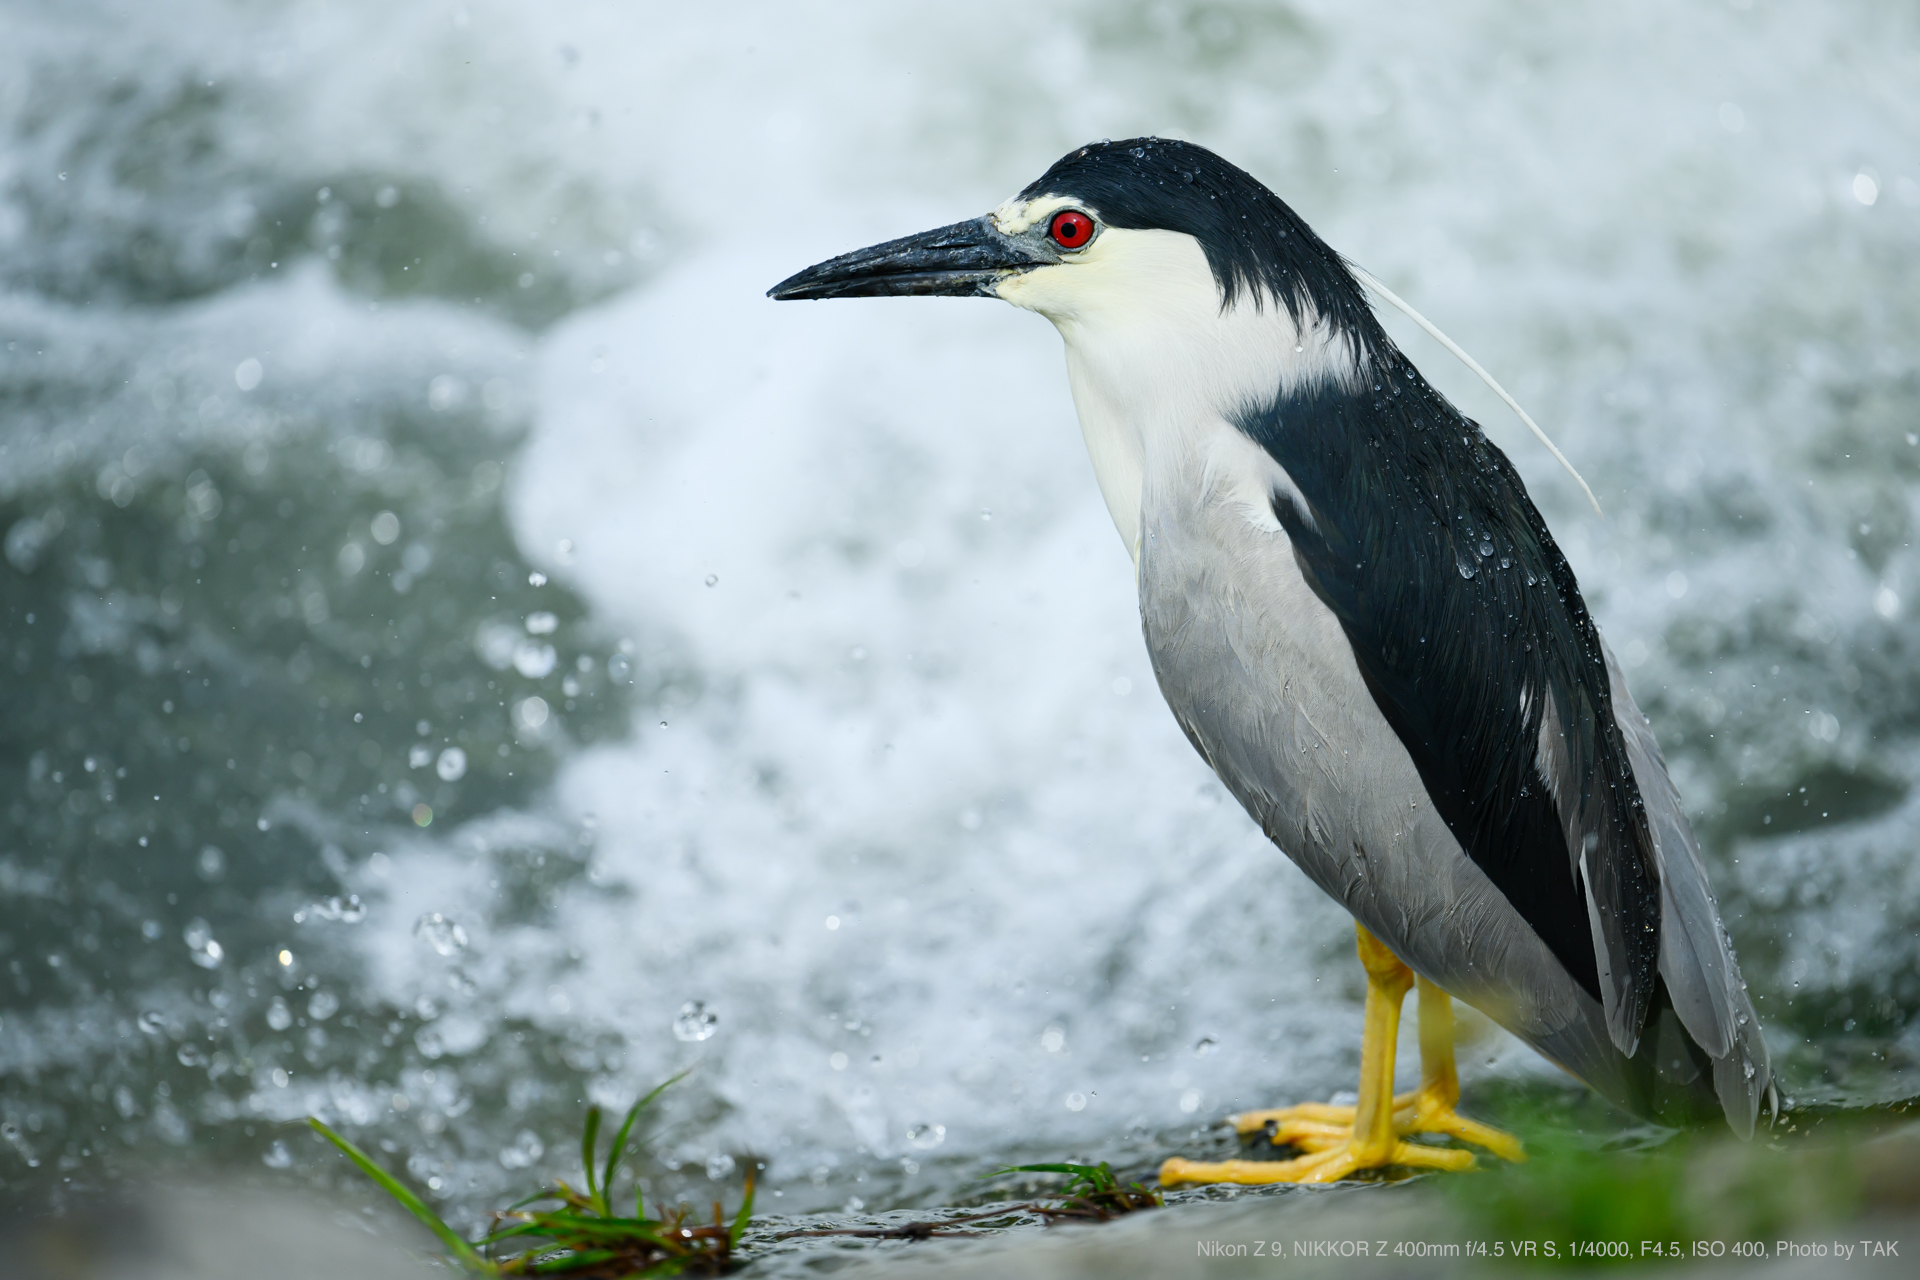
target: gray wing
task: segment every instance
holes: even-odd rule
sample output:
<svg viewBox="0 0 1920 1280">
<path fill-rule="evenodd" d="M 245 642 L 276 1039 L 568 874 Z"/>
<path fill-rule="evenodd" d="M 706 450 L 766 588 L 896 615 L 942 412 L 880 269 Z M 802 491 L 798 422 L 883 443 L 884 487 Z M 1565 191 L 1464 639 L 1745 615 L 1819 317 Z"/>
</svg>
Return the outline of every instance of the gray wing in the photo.
<svg viewBox="0 0 1920 1280">
<path fill-rule="evenodd" d="M 1615 657 L 1603 640 L 1614 710 L 1651 828 L 1661 880 L 1662 914 L 1659 966 L 1674 1012 L 1688 1035 L 1713 1061 L 1713 1086 L 1730 1126 L 1744 1137 L 1750 1136 L 1763 1099 L 1778 1111 L 1768 1052 L 1700 858 L 1697 843 L 1649 723 L 1632 698 Z"/>
<path fill-rule="evenodd" d="M 1337 618 L 1309 588 L 1280 528 L 1260 530 L 1237 505 L 1195 499 L 1187 506 L 1146 512 L 1139 575 L 1142 626 L 1161 690 L 1192 743 L 1265 831 L 1312 879 L 1417 971 L 1488 1015 L 1540 1052 L 1629 1110 L 1655 1116 L 1660 1095 L 1716 1095 L 1733 1128 L 1746 1134 L 1771 1083 L 1764 1046 L 1725 940 L 1689 828 L 1645 721 L 1613 665 L 1607 672 L 1627 761 L 1643 794 L 1653 846 L 1665 863 L 1664 929 L 1658 964 L 1674 1008 L 1663 1007 L 1630 1058 L 1615 1046 L 1603 1005 L 1571 976 L 1531 926 L 1463 849 L 1435 808 L 1415 765 L 1368 690 Z"/>
</svg>

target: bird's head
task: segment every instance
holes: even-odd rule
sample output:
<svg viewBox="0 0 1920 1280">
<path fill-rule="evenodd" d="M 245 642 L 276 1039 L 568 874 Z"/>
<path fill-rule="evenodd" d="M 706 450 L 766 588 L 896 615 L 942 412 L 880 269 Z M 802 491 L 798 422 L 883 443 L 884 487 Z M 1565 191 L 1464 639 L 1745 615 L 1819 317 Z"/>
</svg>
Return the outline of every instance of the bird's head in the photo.
<svg viewBox="0 0 1920 1280">
<path fill-rule="evenodd" d="M 1141 138 L 1079 147 L 991 214 L 840 255 L 799 272 L 768 291 L 777 300 L 903 295 L 997 297 L 1050 318 L 1065 336 L 1070 354 L 1093 355 L 1118 367 L 1143 360 L 1160 366 L 1183 355 L 1216 367 L 1226 383 L 1255 382 L 1234 392 L 1272 393 L 1274 376 L 1317 371 L 1349 376 L 1374 345 L 1379 330 L 1361 289 L 1343 263 L 1286 204 L 1253 177 L 1200 146 L 1175 140 Z"/>
</svg>

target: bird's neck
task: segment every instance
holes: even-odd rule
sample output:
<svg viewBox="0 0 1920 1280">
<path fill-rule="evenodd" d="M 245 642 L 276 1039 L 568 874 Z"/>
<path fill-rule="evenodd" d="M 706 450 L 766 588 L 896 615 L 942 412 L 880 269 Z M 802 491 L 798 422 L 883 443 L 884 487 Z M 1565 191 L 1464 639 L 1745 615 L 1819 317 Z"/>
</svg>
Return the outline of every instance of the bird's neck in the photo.
<svg viewBox="0 0 1920 1280">
<path fill-rule="evenodd" d="M 1279 391 L 1325 382 L 1353 385 L 1358 381 L 1347 343 L 1323 326 L 1296 327 L 1285 308 L 1269 300 L 1260 309 L 1243 300 L 1223 313 L 1211 287 L 1198 305 L 1160 310 L 1139 308 L 1124 316 L 1055 318 L 1065 341 L 1070 386 L 1096 478 L 1120 535 L 1138 567 L 1143 512 L 1161 502 L 1197 500 L 1196 486 L 1237 501 L 1241 490 L 1266 485 L 1271 462 L 1231 422 L 1250 405 L 1271 402 Z"/>
</svg>

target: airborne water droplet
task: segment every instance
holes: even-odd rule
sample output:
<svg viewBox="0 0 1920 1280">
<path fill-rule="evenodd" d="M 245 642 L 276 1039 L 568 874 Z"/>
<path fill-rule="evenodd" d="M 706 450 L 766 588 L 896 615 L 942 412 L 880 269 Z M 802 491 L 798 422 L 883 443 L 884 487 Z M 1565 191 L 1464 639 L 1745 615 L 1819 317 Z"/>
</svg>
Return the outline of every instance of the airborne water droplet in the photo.
<svg viewBox="0 0 1920 1280">
<path fill-rule="evenodd" d="M 468 937 L 462 926 L 438 912 L 429 912 L 419 917 L 414 928 L 415 937 L 427 942 L 440 956 L 451 956 L 464 949 L 468 944 Z"/>
<path fill-rule="evenodd" d="M 929 1150 L 939 1146 L 944 1140 L 946 1132 L 944 1125 L 923 1123 L 911 1126 L 907 1131 L 907 1138 L 910 1144 L 918 1149 Z"/>
<path fill-rule="evenodd" d="M 717 1015 L 707 1010 L 702 1001 L 687 1001 L 681 1008 L 672 1025 L 673 1032 L 677 1040 L 688 1043 L 706 1041 L 717 1032 Z"/>
<path fill-rule="evenodd" d="M 1209 1056 L 1219 1047 L 1216 1039 L 1210 1036 L 1203 1036 L 1193 1045 L 1193 1051 L 1196 1056 Z"/>
</svg>

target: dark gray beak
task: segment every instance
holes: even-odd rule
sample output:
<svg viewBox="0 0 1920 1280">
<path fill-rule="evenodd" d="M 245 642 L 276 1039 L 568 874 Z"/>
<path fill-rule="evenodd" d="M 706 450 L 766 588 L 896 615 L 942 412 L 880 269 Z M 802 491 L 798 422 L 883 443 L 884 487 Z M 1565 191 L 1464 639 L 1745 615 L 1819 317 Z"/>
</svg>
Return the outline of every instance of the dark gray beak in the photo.
<svg viewBox="0 0 1920 1280">
<path fill-rule="evenodd" d="M 994 296 L 994 287 L 1005 277 L 1057 260 L 1042 246 L 1002 234 L 986 216 L 844 254 L 803 270 L 767 291 L 776 301 L 867 296 Z"/>
</svg>

